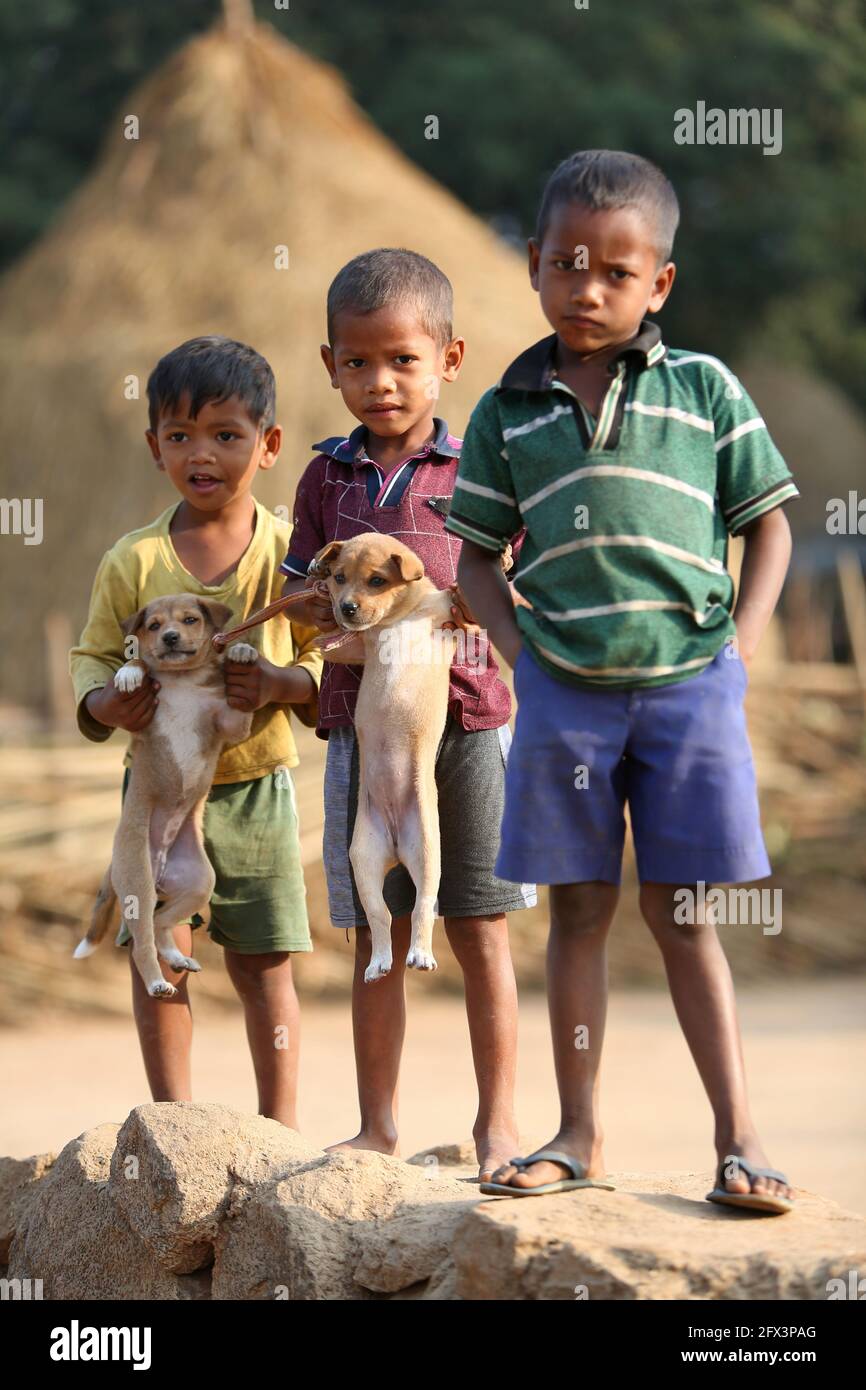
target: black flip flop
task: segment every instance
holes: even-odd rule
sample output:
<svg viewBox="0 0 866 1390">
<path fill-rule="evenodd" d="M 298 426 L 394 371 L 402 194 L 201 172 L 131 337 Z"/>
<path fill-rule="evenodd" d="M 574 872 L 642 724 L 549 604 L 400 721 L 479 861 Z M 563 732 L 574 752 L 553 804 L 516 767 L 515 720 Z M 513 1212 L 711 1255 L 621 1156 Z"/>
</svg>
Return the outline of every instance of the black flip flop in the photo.
<svg viewBox="0 0 866 1390">
<path fill-rule="evenodd" d="M 706 1196 L 706 1200 L 728 1205 L 755 1210 L 768 1214 L 783 1214 L 793 1210 L 794 1204 L 791 1200 L 778 1194 L 764 1193 L 733 1193 L 723 1187 L 723 1171 L 726 1164 L 733 1163 L 751 1179 L 762 1177 L 775 1180 L 790 1186 L 789 1181 L 786 1175 L 778 1170 L 758 1167 L 741 1156 L 728 1154 L 722 1161 L 719 1168 L 716 1188 Z"/>
</svg>

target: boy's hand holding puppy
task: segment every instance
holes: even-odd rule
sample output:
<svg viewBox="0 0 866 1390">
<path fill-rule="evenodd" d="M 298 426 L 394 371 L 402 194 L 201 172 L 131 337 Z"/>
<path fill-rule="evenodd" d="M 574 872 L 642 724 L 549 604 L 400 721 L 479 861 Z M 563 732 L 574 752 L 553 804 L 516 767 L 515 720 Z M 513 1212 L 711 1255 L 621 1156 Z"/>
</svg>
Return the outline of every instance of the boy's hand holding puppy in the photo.
<svg viewBox="0 0 866 1390">
<path fill-rule="evenodd" d="M 242 663 L 226 657 L 223 666 L 227 705 L 245 711 L 255 711 L 271 703 L 301 703 L 309 697 L 310 678 L 301 667 L 279 667 L 259 654 L 255 663 Z M 121 728 L 132 733 L 140 732 L 150 724 L 159 703 L 158 692 L 161 684 L 146 671 L 141 685 L 133 691 L 121 691 L 111 680 L 102 688 L 91 691 L 84 701 L 93 718 L 109 728 Z"/>
<path fill-rule="evenodd" d="M 148 726 L 153 718 L 158 702 L 159 683 L 147 671 L 140 686 L 134 691 L 120 691 L 111 679 L 103 687 L 90 691 L 85 701 L 86 707 L 95 720 L 109 728 L 120 728 L 133 733 L 139 732 Z"/>
</svg>

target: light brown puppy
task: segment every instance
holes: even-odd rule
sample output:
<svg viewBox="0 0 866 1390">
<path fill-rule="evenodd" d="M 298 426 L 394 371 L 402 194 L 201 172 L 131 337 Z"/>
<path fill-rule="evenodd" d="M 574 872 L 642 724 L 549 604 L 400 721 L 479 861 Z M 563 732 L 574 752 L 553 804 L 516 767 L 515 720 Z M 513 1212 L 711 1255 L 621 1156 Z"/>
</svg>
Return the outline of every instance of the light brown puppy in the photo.
<svg viewBox="0 0 866 1390">
<path fill-rule="evenodd" d="M 139 688 L 147 670 L 160 681 L 160 700 L 150 724 L 131 738 L 133 764 L 109 867 L 103 879 L 94 908 L 90 928 L 73 954 L 79 958 L 90 955 L 109 927 L 117 899 L 131 932 L 134 962 L 151 996 L 169 997 L 177 992 L 161 973 L 159 955 L 175 970 L 198 971 L 197 961 L 182 954 L 174 942 L 173 927 L 196 911 L 206 916 L 216 876 L 204 850 L 201 821 L 221 749 L 248 738 L 253 714 L 227 705 L 221 657 L 210 640 L 232 614 L 227 605 L 185 593 L 154 600 L 121 624 L 133 657 L 114 674 L 114 685 L 126 692 Z M 228 649 L 229 659 L 254 663 L 257 649 L 240 641 Z M 157 898 L 165 900 L 156 911 Z"/>
<path fill-rule="evenodd" d="M 432 935 L 441 868 L 435 757 L 446 722 L 450 666 L 454 651 L 454 633 L 441 628 L 452 620 L 453 593 L 439 590 L 425 576 L 423 562 L 406 546 L 389 536 L 366 532 L 347 541 L 332 541 L 319 552 L 310 565 L 309 575 L 326 581 L 336 622 L 346 632 L 363 633 L 365 660 L 355 713 L 360 765 L 358 806 L 350 853 L 356 884 L 372 933 L 372 954 L 364 979 L 369 982 L 387 974 L 392 967 L 391 918 L 381 889 L 387 872 L 397 861 L 405 865 L 416 887 L 408 967 L 433 971 Z"/>
</svg>

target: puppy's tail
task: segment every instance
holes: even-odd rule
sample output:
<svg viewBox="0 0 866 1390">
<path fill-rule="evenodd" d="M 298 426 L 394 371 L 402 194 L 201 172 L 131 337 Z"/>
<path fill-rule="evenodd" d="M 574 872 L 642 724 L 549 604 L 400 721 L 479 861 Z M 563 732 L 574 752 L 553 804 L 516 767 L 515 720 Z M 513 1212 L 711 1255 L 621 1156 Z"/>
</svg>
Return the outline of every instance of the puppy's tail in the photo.
<svg viewBox="0 0 866 1390">
<path fill-rule="evenodd" d="M 105 873 L 99 889 L 93 910 L 89 929 L 73 952 L 73 957 L 77 959 L 86 957 L 93 953 L 105 935 L 110 925 L 117 899 L 111 880 L 111 870 L 110 865 Z"/>
</svg>

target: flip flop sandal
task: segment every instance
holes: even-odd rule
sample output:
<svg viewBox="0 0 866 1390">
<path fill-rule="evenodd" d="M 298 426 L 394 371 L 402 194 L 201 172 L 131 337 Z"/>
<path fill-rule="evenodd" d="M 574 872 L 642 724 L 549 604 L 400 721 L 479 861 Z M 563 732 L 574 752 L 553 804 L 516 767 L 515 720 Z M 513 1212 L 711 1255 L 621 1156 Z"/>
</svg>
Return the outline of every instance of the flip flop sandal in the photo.
<svg viewBox="0 0 866 1390">
<path fill-rule="evenodd" d="M 716 1188 L 706 1196 L 706 1200 L 722 1204 L 751 1209 L 769 1214 L 783 1214 L 792 1210 L 795 1204 L 789 1199 L 776 1194 L 764 1193 L 733 1193 L 723 1187 L 723 1169 L 727 1163 L 734 1162 L 751 1179 L 762 1177 L 773 1179 L 788 1185 L 789 1181 L 786 1175 L 778 1170 L 758 1167 L 741 1156 L 729 1155 L 720 1164 Z"/>
<path fill-rule="evenodd" d="M 544 1160 L 558 1163 L 567 1168 L 572 1174 L 571 1179 L 565 1179 L 531 1188 L 524 1188 L 492 1182 L 483 1182 L 479 1184 L 481 1193 L 511 1197 L 527 1197 L 544 1195 L 585 1188 L 599 1188 L 612 1191 L 616 1190 L 613 1184 L 605 1180 L 597 1180 L 586 1177 L 586 1169 L 582 1163 L 564 1152 L 547 1149 L 542 1149 L 526 1157 L 515 1157 L 510 1160 L 511 1164 L 521 1170 L 528 1168 L 533 1163 Z"/>
</svg>

